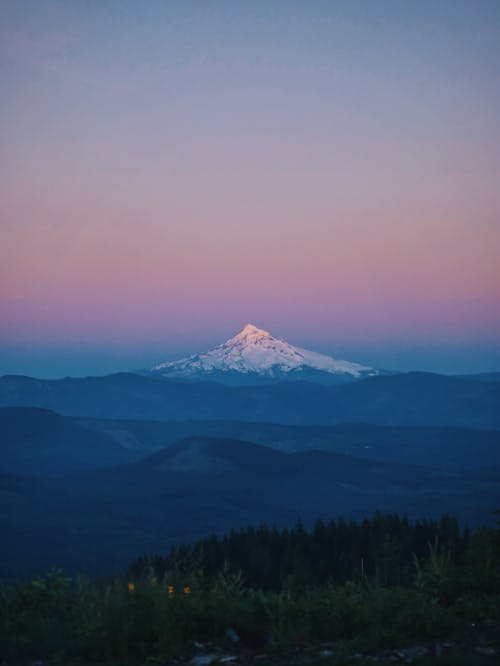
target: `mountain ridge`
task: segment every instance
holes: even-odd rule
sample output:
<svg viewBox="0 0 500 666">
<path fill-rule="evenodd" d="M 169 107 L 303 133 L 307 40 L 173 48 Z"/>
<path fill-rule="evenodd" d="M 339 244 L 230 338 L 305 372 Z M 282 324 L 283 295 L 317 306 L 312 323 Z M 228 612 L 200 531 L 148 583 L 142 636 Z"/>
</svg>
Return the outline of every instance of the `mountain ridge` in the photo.
<svg viewBox="0 0 500 666">
<path fill-rule="evenodd" d="M 231 420 L 306 425 L 327 425 L 344 422 L 363 422 L 381 425 L 446 426 L 500 429 L 500 384 L 426 373 L 415 373 L 375 376 L 345 384 L 330 386 L 304 382 L 284 382 L 260 386 L 229 386 L 213 382 L 186 382 L 127 373 L 98 377 L 43 380 L 12 376 L 0 377 L 0 407 L 29 406 L 51 409 L 67 416 L 171 421 L 200 420 Z"/>
</svg>

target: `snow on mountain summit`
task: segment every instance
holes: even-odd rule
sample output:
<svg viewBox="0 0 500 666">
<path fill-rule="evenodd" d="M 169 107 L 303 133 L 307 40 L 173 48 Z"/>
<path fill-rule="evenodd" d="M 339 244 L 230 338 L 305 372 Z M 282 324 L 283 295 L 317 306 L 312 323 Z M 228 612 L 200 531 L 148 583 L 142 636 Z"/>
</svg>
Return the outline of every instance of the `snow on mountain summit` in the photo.
<svg viewBox="0 0 500 666">
<path fill-rule="evenodd" d="M 239 333 L 222 344 L 215 347 L 204 353 L 196 354 L 180 360 L 162 363 L 154 366 L 150 371 L 167 377 L 190 378 L 218 373 L 240 373 L 273 378 L 310 371 L 348 376 L 355 378 L 378 373 L 371 368 L 359 364 L 333 358 L 333 357 L 290 345 L 286 341 L 273 337 L 271 333 L 248 323 Z"/>
</svg>

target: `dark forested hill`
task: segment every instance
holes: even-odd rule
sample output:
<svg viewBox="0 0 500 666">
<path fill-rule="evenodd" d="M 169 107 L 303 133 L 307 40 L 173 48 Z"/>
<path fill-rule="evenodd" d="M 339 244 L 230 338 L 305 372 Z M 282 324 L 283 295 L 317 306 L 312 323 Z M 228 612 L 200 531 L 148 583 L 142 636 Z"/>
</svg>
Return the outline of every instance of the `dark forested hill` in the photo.
<svg viewBox="0 0 500 666">
<path fill-rule="evenodd" d="M 113 465 L 136 460 L 148 451 L 124 436 L 120 439 L 107 434 L 104 429 L 100 431 L 90 429 L 79 423 L 77 419 L 62 416 L 50 410 L 30 407 L 0 408 L 0 471 L 14 474 L 48 476 L 54 476 L 73 471 Z"/>
</svg>

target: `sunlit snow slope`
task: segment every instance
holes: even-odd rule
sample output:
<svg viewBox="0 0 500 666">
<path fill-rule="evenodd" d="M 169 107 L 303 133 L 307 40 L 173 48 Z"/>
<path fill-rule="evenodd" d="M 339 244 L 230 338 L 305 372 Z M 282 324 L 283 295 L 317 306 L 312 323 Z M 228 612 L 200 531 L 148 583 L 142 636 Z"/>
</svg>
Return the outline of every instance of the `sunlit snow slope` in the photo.
<svg viewBox="0 0 500 666">
<path fill-rule="evenodd" d="M 189 378 L 217 376 L 227 374 L 254 375 L 263 378 L 284 378 L 294 376 L 301 378 L 308 372 L 324 373 L 352 378 L 378 374 L 376 370 L 359 364 L 333 358 L 333 357 L 290 345 L 283 340 L 273 337 L 270 333 L 251 324 L 247 324 L 242 331 L 222 344 L 204 353 L 197 354 L 177 361 L 161 363 L 152 367 L 151 372 L 174 378 Z"/>
</svg>

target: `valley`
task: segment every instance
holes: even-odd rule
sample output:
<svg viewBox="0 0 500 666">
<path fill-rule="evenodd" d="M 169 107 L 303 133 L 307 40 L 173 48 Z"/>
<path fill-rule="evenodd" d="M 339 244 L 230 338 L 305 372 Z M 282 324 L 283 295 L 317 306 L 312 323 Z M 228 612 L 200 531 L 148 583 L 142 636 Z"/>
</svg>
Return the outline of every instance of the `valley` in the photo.
<svg viewBox="0 0 500 666">
<path fill-rule="evenodd" d="M 328 520 L 333 518 L 360 519 L 378 512 L 406 514 L 410 519 L 437 518 L 447 512 L 469 526 L 492 523 L 499 499 L 500 477 L 499 433 L 476 430 L 378 427 L 358 424 L 324 427 L 306 427 L 230 422 L 153 422 L 102 420 L 65 417 L 43 410 L 21 408 L 0 410 L 2 437 L 0 489 L 0 521 L 4 538 L 0 562 L 0 573 L 8 579 L 47 570 L 54 565 L 95 575 L 117 571 L 134 558 L 148 552 L 166 553 L 174 543 L 185 542 L 238 527 L 265 522 L 282 527 L 300 520 L 309 526 L 319 517 Z"/>
</svg>

